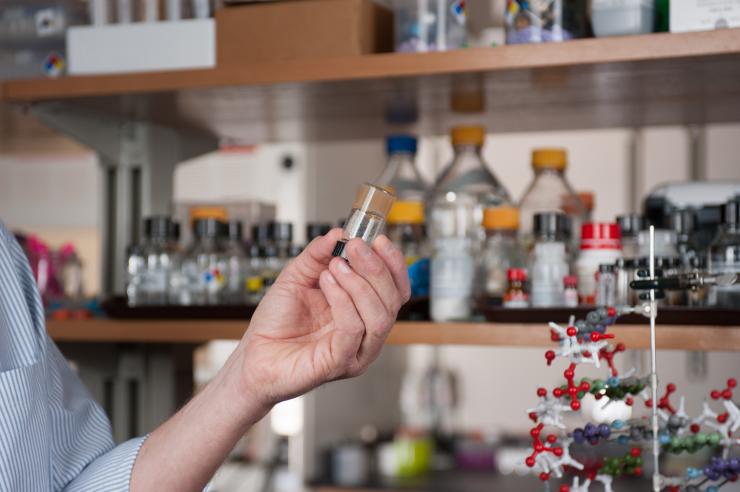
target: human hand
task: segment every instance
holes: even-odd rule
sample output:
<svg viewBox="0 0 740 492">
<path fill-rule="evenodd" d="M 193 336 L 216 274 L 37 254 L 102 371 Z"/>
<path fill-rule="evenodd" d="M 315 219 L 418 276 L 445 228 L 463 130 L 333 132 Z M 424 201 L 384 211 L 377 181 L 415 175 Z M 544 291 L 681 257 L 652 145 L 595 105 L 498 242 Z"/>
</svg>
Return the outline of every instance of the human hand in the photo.
<svg viewBox="0 0 740 492">
<path fill-rule="evenodd" d="M 312 241 L 301 254 L 287 265 L 258 307 L 239 346 L 241 379 L 244 392 L 258 399 L 266 408 L 278 402 L 304 393 L 325 382 L 360 375 L 379 354 L 400 308 L 410 298 L 410 287 L 403 255 L 386 236 L 379 236 L 370 248 L 360 239 L 350 240 L 346 247 L 349 264 L 341 258 L 332 258 L 332 250 L 342 235 L 341 229 L 336 229 Z"/>
</svg>

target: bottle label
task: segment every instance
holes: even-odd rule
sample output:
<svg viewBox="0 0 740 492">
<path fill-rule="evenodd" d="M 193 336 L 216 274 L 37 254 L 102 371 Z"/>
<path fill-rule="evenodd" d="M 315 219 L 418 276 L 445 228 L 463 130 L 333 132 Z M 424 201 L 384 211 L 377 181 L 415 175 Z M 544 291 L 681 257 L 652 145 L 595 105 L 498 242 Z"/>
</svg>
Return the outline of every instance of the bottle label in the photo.
<svg viewBox="0 0 740 492">
<path fill-rule="evenodd" d="M 258 276 L 254 276 L 247 278 L 245 282 L 246 290 L 251 293 L 256 293 L 260 292 L 263 288 L 263 278 Z"/>
<path fill-rule="evenodd" d="M 218 267 L 212 267 L 214 268 L 209 268 L 203 271 L 201 275 L 201 279 L 205 288 L 207 292 L 212 293 L 216 293 L 222 290 L 225 284 L 225 279 L 222 273 Z"/>
<path fill-rule="evenodd" d="M 436 254 L 431 263 L 431 297 L 436 298 L 453 298 L 458 299 L 469 298 L 472 293 L 474 266 L 472 257 L 469 251 L 469 243 L 468 239 L 450 238 L 435 240 Z"/>
<path fill-rule="evenodd" d="M 529 302 L 528 295 L 522 291 L 517 292 L 509 293 L 504 294 L 503 305 L 506 308 L 528 308 Z"/>
</svg>

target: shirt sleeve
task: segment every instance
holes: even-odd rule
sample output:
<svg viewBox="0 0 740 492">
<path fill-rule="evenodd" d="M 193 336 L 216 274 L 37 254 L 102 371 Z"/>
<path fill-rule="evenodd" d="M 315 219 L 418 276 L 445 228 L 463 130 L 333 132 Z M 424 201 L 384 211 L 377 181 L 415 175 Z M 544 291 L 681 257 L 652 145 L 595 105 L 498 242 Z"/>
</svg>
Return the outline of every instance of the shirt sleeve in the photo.
<svg viewBox="0 0 740 492">
<path fill-rule="evenodd" d="M 141 437 L 127 441 L 96 458 L 77 476 L 63 489 L 67 492 L 97 492 L 103 490 L 113 492 L 119 491 L 124 492 L 129 490 L 132 469 L 140 449 L 146 437 Z"/>
</svg>

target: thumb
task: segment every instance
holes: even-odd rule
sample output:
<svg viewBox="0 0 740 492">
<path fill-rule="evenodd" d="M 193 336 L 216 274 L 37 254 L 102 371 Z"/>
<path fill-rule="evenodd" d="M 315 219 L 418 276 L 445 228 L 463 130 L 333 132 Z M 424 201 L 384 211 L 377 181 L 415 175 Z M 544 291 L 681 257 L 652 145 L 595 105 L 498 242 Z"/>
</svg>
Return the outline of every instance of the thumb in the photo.
<svg viewBox="0 0 740 492">
<path fill-rule="evenodd" d="M 342 239 L 343 233 L 342 229 L 335 228 L 325 235 L 316 238 L 308 244 L 304 250 L 286 266 L 276 282 L 289 281 L 310 288 L 316 287 L 318 283 L 321 272 L 327 269 L 329 263 L 333 257 L 332 253 L 337 242 Z"/>
</svg>

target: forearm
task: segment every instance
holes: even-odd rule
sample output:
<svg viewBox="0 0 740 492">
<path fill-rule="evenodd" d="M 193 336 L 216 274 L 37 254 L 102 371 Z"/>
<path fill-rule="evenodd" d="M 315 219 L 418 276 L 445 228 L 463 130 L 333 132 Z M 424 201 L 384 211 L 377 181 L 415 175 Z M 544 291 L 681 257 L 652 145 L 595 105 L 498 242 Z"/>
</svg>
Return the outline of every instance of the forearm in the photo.
<svg viewBox="0 0 740 492">
<path fill-rule="evenodd" d="M 131 492 L 142 492 L 166 490 L 189 491 L 202 491 L 208 482 L 240 437 L 255 423 L 265 415 L 269 408 L 261 403 L 248 388 L 244 388 L 239 379 L 240 375 L 241 355 L 237 350 L 217 376 L 207 386 L 176 414 L 152 433 L 144 443 L 134 464 L 131 479 Z"/>
</svg>

